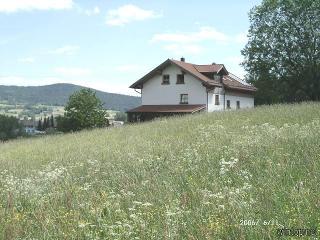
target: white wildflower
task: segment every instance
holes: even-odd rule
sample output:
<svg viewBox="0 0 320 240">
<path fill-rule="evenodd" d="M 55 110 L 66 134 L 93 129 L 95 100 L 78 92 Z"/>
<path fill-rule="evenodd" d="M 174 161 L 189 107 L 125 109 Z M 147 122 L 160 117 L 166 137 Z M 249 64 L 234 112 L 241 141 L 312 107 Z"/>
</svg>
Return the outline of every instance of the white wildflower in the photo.
<svg viewBox="0 0 320 240">
<path fill-rule="evenodd" d="M 140 205 L 147 207 L 154 205 L 148 202 L 147 202 Z"/>
<path fill-rule="evenodd" d="M 218 205 L 218 208 L 224 210 L 225 208 L 225 206 L 223 205 Z"/>
</svg>

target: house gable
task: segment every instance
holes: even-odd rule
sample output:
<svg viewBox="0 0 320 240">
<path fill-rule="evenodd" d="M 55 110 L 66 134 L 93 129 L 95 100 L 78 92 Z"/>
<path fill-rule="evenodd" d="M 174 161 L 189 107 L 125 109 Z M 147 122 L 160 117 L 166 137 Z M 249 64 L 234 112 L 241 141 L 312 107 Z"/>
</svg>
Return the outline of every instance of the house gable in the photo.
<svg viewBox="0 0 320 240">
<path fill-rule="evenodd" d="M 174 64 L 169 64 L 160 72 L 156 73 L 146 81 L 144 82 L 141 90 L 142 96 L 142 105 L 174 105 L 181 104 L 181 95 L 186 95 L 187 100 L 187 104 L 206 104 L 206 89 L 203 85 L 201 81 L 192 75 L 182 69 L 178 66 Z M 184 83 L 182 84 L 177 83 L 177 76 L 183 74 L 184 78 Z M 169 84 L 162 84 L 164 74 L 165 75 L 169 76 Z"/>
<path fill-rule="evenodd" d="M 199 65 L 188 63 L 184 61 L 180 61 L 171 59 L 167 59 L 167 60 L 154 69 L 143 77 L 130 86 L 130 88 L 138 89 L 142 89 L 144 84 L 156 75 L 162 74 L 163 70 L 169 66 L 174 65 L 180 68 L 182 71 L 191 75 L 194 77 L 210 90 L 216 87 L 223 87 L 227 89 L 235 90 L 241 92 L 247 92 L 253 94 L 257 89 L 251 85 L 244 82 L 243 81 L 227 71 L 227 70 L 223 64 L 216 64 L 214 63 L 210 65 Z M 216 74 L 222 77 L 221 78 L 220 81 L 212 77 Z"/>
<path fill-rule="evenodd" d="M 174 65 L 178 67 L 183 71 L 193 76 L 199 81 L 203 83 L 209 83 L 212 85 L 220 86 L 222 85 L 218 81 L 214 81 L 211 79 L 200 73 L 193 64 L 175 60 L 167 59 L 167 60 L 158 66 L 150 72 L 134 83 L 129 87 L 131 88 L 138 89 L 142 89 L 144 83 L 150 80 L 153 76 L 157 75 L 162 74 L 163 70 L 169 66 Z"/>
</svg>

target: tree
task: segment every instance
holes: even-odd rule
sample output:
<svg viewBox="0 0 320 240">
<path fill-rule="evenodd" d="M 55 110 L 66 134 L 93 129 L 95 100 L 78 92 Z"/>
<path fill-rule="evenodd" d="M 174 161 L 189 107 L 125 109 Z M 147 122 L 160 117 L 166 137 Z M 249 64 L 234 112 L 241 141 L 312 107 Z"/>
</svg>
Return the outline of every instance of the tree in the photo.
<svg viewBox="0 0 320 240">
<path fill-rule="evenodd" d="M 42 127 L 43 129 L 44 132 L 47 128 L 47 119 L 48 118 L 44 117 L 43 124 L 42 126 L 44 127 Z"/>
<path fill-rule="evenodd" d="M 23 136 L 24 134 L 22 125 L 20 124 L 18 119 L 14 117 L 9 117 L 4 115 L 0 115 L 0 141 L 5 141 L 11 139 L 16 138 L 19 136 Z"/>
<path fill-rule="evenodd" d="M 62 116 L 57 116 L 56 118 L 57 126 L 57 130 L 61 132 L 67 132 L 72 131 L 73 127 L 74 129 L 72 119 Z"/>
<path fill-rule="evenodd" d="M 247 80 L 258 88 L 256 99 L 257 103 L 291 102 L 307 100 L 320 100 L 320 0 L 263 0 L 261 5 L 255 7 L 250 11 L 249 16 L 251 24 L 248 35 L 249 39 L 247 44 L 242 52 L 245 58 L 243 65 L 248 72 Z"/>
<path fill-rule="evenodd" d="M 46 129 L 50 128 L 50 118 L 48 116 L 46 119 Z"/>
<path fill-rule="evenodd" d="M 87 129 L 108 126 L 107 114 L 103 107 L 102 101 L 96 97 L 96 93 L 90 89 L 81 89 L 70 96 L 67 104 L 65 108 L 65 113 L 63 117 L 57 118 L 58 128 L 59 131 L 67 132 L 70 131 L 78 131 L 83 129 Z"/>
<path fill-rule="evenodd" d="M 50 127 L 54 128 L 54 119 L 53 115 L 51 115 L 50 120 Z"/>
<path fill-rule="evenodd" d="M 114 118 L 115 121 L 121 121 L 126 122 L 127 121 L 127 117 L 126 113 L 122 112 L 117 112 Z"/>
<path fill-rule="evenodd" d="M 40 131 L 44 130 L 43 129 L 42 123 L 42 119 L 39 119 L 38 122 L 37 130 Z"/>
</svg>

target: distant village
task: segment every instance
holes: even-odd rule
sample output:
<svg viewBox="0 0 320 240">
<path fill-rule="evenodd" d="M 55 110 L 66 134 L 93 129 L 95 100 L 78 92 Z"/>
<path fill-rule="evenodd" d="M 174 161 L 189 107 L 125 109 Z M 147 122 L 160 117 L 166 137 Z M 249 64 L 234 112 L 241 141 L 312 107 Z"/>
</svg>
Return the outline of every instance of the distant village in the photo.
<svg viewBox="0 0 320 240">
<path fill-rule="evenodd" d="M 51 116 L 46 117 L 37 119 L 34 117 L 29 117 L 25 116 L 25 117 L 19 119 L 20 124 L 22 125 L 24 130 L 27 135 L 31 135 L 31 136 L 48 134 L 54 132 L 57 127 L 57 123 L 56 116 L 51 115 Z M 115 113 L 113 115 L 106 118 L 106 120 L 109 124 L 109 127 L 120 127 L 124 125 L 125 121 L 116 120 L 118 119 Z"/>
</svg>

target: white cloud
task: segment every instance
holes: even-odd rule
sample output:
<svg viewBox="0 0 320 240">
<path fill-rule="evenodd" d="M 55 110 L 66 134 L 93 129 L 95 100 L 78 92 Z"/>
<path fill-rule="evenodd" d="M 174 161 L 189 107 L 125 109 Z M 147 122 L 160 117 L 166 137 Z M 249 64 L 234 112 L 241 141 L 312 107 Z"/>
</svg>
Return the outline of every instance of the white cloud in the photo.
<svg viewBox="0 0 320 240">
<path fill-rule="evenodd" d="M 55 72 L 61 75 L 70 76 L 84 76 L 89 75 L 93 72 L 89 69 L 83 68 L 72 68 L 60 67 L 55 69 Z"/>
<path fill-rule="evenodd" d="M 32 57 L 27 57 L 25 58 L 20 58 L 19 57 L 18 62 L 25 63 L 34 63 L 35 61 L 36 60 Z"/>
<path fill-rule="evenodd" d="M 127 5 L 122 6 L 117 9 L 109 10 L 107 14 L 107 22 L 106 20 L 107 25 L 116 26 L 122 26 L 131 22 L 136 21 L 140 21 L 148 19 L 153 18 L 159 17 L 161 15 L 157 15 L 154 11 L 150 10 L 147 10 L 143 9 L 131 4 L 127 4 Z"/>
<path fill-rule="evenodd" d="M 180 33 L 169 33 L 155 34 L 152 38 L 151 42 L 165 42 L 186 43 L 193 43 L 200 42 L 208 40 L 211 40 L 217 42 L 226 42 L 229 40 L 228 36 L 223 33 L 218 31 L 215 29 L 211 27 L 201 27 L 198 32 Z"/>
<path fill-rule="evenodd" d="M 223 59 L 223 63 L 224 63 L 228 70 L 229 71 L 237 76 L 241 78 L 245 78 L 244 77 L 246 73 L 244 69 L 240 64 L 244 59 L 243 56 L 239 55 L 234 55 L 236 56 L 229 56 Z"/>
<path fill-rule="evenodd" d="M 61 55 L 71 55 L 75 53 L 75 52 L 79 50 L 79 46 L 69 45 L 65 46 L 63 46 L 63 47 L 52 50 L 51 49 L 48 53 L 50 54 Z"/>
<path fill-rule="evenodd" d="M 248 42 L 248 36 L 247 38 L 248 32 L 243 32 L 245 33 L 241 33 L 235 36 L 235 39 L 234 39 L 236 43 L 244 44 Z"/>
<path fill-rule="evenodd" d="M 168 44 L 170 45 L 165 45 L 164 48 L 166 50 L 172 52 L 176 55 L 193 54 L 198 54 L 202 52 L 203 50 L 203 48 L 201 46 L 193 44 Z"/>
<path fill-rule="evenodd" d="M 0 81 L 2 85 L 20 85 L 25 86 L 23 85 L 27 83 L 27 82 L 25 78 L 18 76 L 0 76 Z"/>
<path fill-rule="evenodd" d="M 92 9 L 90 9 L 84 10 L 84 13 L 88 16 L 99 15 L 100 13 L 100 8 L 96 6 L 97 7 L 95 7 Z"/>
<path fill-rule="evenodd" d="M 139 72 L 146 69 L 145 68 L 145 67 L 140 65 L 134 64 L 126 64 L 124 65 L 120 65 L 115 68 L 116 71 L 123 72 Z"/>
<path fill-rule="evenodd" d="M 191 54 L 194 55 L 204 52 L 205 49 L 204 44 L 208 43 L 212 43 L 219 44 L 219 47 L 222 46 L 228 47 L 231 43 L 232 44 L 242 45 L 247 42 L 247 32 L 244 32 L 237 35 L 232 36 L 219 31 L 212 27 L 204 26 L 205 27 L 200 27 L 198 31 L 192 32 L 165 33 L 161 33 L 153 35 L 150 43 L 161 43 L 165 44 L 163 47 L 164 50 L 171 52 L 177 55 Z"/>
<path fill-rule="evenodd" d="M 42 78 L 34 77 L 16 76 L 0 76 L 0 80 L 1 84 L 11 86 L 9 85 L 26 86 L 37 86 L 55 83 L 62 83 L 65 82 L 61 79 L 53 77 L 46 77 Z"/>
<path fill-rule="evenodd" d="M 244 60 L 243 56 L 239 55 L 235 56 L 230 56 L 225 58 L 225 60 L 229 61 L 230 62 L 239 64 Z"/>
<path fill-rule="evenodd" d="M 191 54 L 195 55 L 203 52 L 204 48 L 201 44 L 208 42 L 213 42 L 223 44 L 228 43 L 229 37 L 223 33 L 218 31 L 214 28 L 210 27 L 200 27 L 198 31 L 194 32 L 176 33 L 166 33 L 156 34 L 152 37 L 151 41 L 152 43 L 159 42 L 166 43 L 163 47 L 166 51 L 172 52 L 177 55 Z"/>
<path fill-rule="evenodd" d="M 0 0 L 0 12 L 12 13 L 15 12 L 21 11 L 40 10 L 57 10 L 68 9 L 72 8 L 73 4 L 73 0 Z"/>
</svg>

